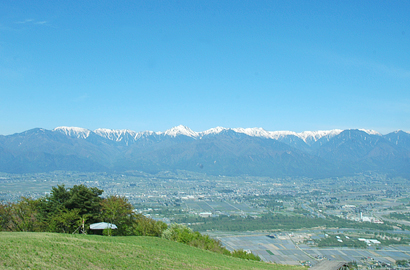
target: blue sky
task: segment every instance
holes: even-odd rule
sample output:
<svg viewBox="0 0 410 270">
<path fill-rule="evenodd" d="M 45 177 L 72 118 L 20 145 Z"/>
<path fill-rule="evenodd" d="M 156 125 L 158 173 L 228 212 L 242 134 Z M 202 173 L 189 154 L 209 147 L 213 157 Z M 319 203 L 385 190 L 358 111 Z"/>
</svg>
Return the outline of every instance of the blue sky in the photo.
<svg viewBox="0 0 410 270">
<path fill-rule="evenodd" d="M 410 131 L 410 1 L 141 1 L 0 1 L 0 134 L 6 135 L 38 127 L 52 129 L 58 126 L 73 126 L 91 129 L 101 128 L 164 131 L 181 123 L 196 131 L 202 131 L 216 126 L 231 127 L 262 127 L 268 131 L 286 130 L 297 131 L 357 128 L 373 129 L 385 134 L 398 129 Z"/>
</svg>

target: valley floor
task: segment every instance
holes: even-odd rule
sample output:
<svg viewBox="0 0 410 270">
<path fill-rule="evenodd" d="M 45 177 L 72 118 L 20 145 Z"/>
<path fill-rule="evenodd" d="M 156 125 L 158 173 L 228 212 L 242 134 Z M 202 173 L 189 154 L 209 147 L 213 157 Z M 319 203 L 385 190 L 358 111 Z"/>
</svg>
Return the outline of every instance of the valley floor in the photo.
<svg viewBox="0 0 410 270">
<path fill-rule="evenodd" d="M 220 240 L 229 250 L 240 249 L 249 250 L 261 257 L 264 261 L 282 264 L 299 265 L 303 263 L 308 266 L 312 266 L 323 260 L 340 261 L 344 261 L 349 262 L 354 261 L 364 266 L 369 266 L 377 264 L 394 265 L 396 260 L 410 260 L 410 245 L 394 245 L 381 247 L 371 246 L 365 249 L 346 247 L 324 247 L 320 248 L 301 243 L 304 238 L 309 238 L 316 233 L 311 230 L 305 232 L 301 231 L 294 233 L 280 233 L 270 234 L 269 238 L 267 234 L 255 233 L 238 233 L 234 235 L 227 233 L 215 233 L 210 235 Z"/>
</svg>

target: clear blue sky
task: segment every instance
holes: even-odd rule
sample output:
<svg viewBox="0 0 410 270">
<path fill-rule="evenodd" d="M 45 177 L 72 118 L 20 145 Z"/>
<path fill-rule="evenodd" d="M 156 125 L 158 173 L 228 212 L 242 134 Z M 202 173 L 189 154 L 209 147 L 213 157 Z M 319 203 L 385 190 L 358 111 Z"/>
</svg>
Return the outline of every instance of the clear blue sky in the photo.
<svg viewBox="0 0 410 270">
<path fill-rule="evenodd" d="M 0 134 L 6 135 L 38 127 L 52 129 L 58 126 L 73 126 L 91 129 L 102 128 L 163 131 L 179 124 L 185 125 L 197 132 L 217 126 L 230 127 L 262 127 L 269 131 L 284 130 L 296 131 L 359 128 L 374 129 L 384 134 L 399 129 L 410 131 L 410 1 L 206 1 L 19 1 L 3 0 L 0 4 Z"/>
</svg>

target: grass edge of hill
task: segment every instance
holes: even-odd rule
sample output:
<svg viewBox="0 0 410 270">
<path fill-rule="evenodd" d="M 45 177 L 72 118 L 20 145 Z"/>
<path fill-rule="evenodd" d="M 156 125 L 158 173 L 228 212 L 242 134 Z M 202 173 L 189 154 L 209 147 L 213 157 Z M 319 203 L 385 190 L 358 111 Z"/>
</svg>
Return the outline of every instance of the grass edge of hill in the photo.
<svg viewBox="0 0 410 270">
<path fill-rule="evenodd" d="M 257 269 L 294 270 L 292 269 L 306 269 L 299 266 L 289 266 L 244 260 L 203 250 L 183 244 L 156 237 L 126 236 L 128 237 L 110 237 L 90 235 L 74 235 L 51 233 L 13 232 L 0 232 L 0 268 L 7 269 L 23 268 L 40 269 L 139 269 Z"/>
</svg>

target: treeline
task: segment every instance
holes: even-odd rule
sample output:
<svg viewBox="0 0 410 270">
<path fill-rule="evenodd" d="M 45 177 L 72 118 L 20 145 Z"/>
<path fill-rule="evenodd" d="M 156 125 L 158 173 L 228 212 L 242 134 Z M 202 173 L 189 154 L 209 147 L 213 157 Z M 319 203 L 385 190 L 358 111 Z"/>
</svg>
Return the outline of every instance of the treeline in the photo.
<svg viewBox="0 0 410 270">
<path fill-rule="evenodd" d="M 105 198 L 101 197 L 103 190 L 94 187 L 90 188 L 84 185 L 76 185 L 71 188 L 66 188 L 63 184 L 52 188 L 50 195 L 36 199 L 22 197 L 18 203 L 8 203 L 0 202 L 0 231 L 25 232 L 41 232 L 74 233 L 85 224 L 84 228 L 87 233 L 96 233 L 88 228 L 91 223 L 106 222 L 115 224 L 118 228 L 110 231 L 110 235 L 125 236 L 148 236 L 161 237 L 211 251 L 251 260 L 261 260 L 258 256 L 241 251 L 231 252 L 222 246 L 221 242 L 211 238 L 207 235 L 202 235 L 183 225 L 174 224 L 168 227 L 166 223 L 154 220 L 143 215 L 134 213 L 132 206 L 125 197 L 111 196 Z"/>
<path fill-rule="evenodd" d="M 319 240 L 315 241 L 318 247 L 343 247 L 360 248 L 364 249 L 367 248 L 367 244 L 365 242 L 350 238 L 346 238 L 340 241 L 342 241 L 343 242 L 337 241 L 340 239 L 338 239 L 333 235 L 330 237 L 322 238 Z"/>
<path fill-rule="evenodd" d="M 320 227 L 333 228 L 353 228 L 383 230 L 393 230 L 392 226 L 385 224 L 377 224 L 366 222 L 361 223 L 339 218 L 334 216 L 326 218 L 318 218 L 301 215 L 287 215 L 270 213 L 259 217 L 252 217 L 228 216 L 222 215 L 218 217 L 210 218 L 188 217 L 176 220 L 181 223 L 193 223 L 192 227 L 196 230 L 201 231 L 211 230 L 230 231 L 244 231 L 267 230 L 273 230 L 277 229 L 284 230 L 292 230 L 296 229 Z"/>
<path fill-rule="evenodd" d="M 388 217 L 393 219 L 402 220 L 410 221 L 410 213 L 401 213 L 393 212 L 388 215 Z"/>
</svg>

